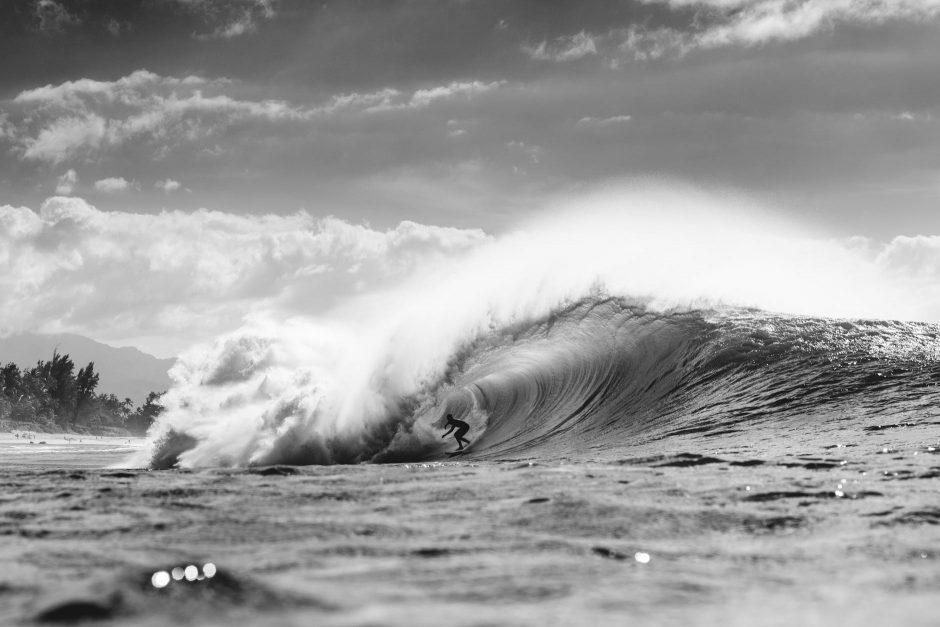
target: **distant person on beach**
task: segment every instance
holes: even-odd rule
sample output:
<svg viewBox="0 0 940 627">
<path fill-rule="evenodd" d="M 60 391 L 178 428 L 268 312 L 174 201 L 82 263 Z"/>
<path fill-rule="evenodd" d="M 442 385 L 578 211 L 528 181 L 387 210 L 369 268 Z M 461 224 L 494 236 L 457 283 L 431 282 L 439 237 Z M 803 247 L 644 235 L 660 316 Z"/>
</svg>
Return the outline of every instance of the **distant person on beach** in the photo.
<svg viewBox="0 0 940 627">
<path fill-rule="evenodd" d="M 463 443 L 470 444 L 470 441 L 463 437 L 469 430 L 469 426 L 466 422 L 453 418 L 452 414 L 446 414 L 446 424 L 450 426 L 448 430 L 442 437 L 442 439 L 447 437 L 450 433 L 456 429 L 454 436 L 458 444 L 458 450 L 463 450 Z"/>
</svg>

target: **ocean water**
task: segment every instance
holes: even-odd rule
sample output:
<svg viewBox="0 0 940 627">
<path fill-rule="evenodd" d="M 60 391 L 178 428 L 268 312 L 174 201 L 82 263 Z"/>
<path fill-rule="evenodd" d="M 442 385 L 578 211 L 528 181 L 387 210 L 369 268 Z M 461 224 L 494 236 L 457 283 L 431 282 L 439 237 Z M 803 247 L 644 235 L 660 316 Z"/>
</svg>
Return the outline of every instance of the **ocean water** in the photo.
<svg viewBox="0 0 940 627">
<path fill-rule="evenodd" d="M 732 308 L 662 313 L 622 298 L 587 298 L 539 318 L 482 333 L 448 359 L 445 372 L 380 420 L 358 423 L 356 434 L 340 430 L 303 437 L 296 425 L 281 432 L 256 460 L 218 457 L 218 463 L 186 463 L 186 454 L 207 442 L 198 430 L 144 442 L 0 443 L 0 556 L 7 567 L 0 576 L 0 620 L 11 624 L 98 621 L 104 624 L 427 625 L 551 625 L 598 624 L 833 625 L 935 625 L 940 575 L 940 328 L 930 324 L 792 316 Z M 449 459 L 454 441 L 441 439 L 440 414 L 446 411 L 472 424 L 468 453 Z M 147 468 L 127 468 L 142 455 L 158 462 Z M 216 387 L 245 386 L 245 377 Z"/>
</svg>

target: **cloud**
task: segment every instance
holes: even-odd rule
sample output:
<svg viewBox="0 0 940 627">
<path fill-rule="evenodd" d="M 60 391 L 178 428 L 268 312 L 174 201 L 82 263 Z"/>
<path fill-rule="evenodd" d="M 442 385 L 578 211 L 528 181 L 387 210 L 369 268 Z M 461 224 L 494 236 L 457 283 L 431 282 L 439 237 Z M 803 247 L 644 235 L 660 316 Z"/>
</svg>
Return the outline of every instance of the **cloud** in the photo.
<svg viewBox="0 0 940 627">
<path fill-rule="evenodd" d="M 26 90 L 17 95 L 13 102 L 67 108 L 76 108 L 89 105 L 97 102 L 109 104 L 118 103 L 129 105 L 138 104 L 148 90 L 157 90 L 171 88 L 204 86 L 210 82 L 205 79 L 192 75 L 183 78 L 165 77 L 146 70 L 139 70 L 114 81 L 102 81 L 84 78 L 55 85 L 48 84 L 42 87 Z"/>
<path fill-rule="evenodd" d="M 465 127 L 474 123 L 463 120 L 459 121 L 455 119 L 451 119 L 446 122 L 445 126 L 447 133 L 447 137 L 452 139 L 466 136 L 469 132 L 468 128 Z"/>
<path fill-rule="evenodd" d="M 126 22 L 111 18 L 105 24 L 105 30 L 114 37 L 118 37 L 129 32 L 133 31 L 133 26 L 130 22 Z"/>
<path fill-rule="evenodd" d="M 342 298 L 367 288 L 385 286 L 414 269 L 476 247 L 490 240 L 482 231 L 430 226 L 406 221 L 384 231 L 330 217 L 318 219 L 305 212 L 286 215 L 239 215 L 202 209 L 191 212 L 174 211 L 155 214 L 101 211 L 77 197 L 52 197 L 37 212 L 25 207 L 0 206 L 0 308 L 0 332 L 17 330 L 72 331 L 112 341 L 147 344 L 146 338 L 179 337 L 173 346 L 150 346 L 159 353 L 182 348 L 182 344 L 238 327 L 247 314 L 260 310 L 281 312 L 282 316 L 323 311 Z"/>
<path fill-rule="evenodd" d="M 171 193 L 177 191 L 181 188 L 180 182 L 172 179 L 168 179 L 157 181 L 154 186 L 157 189 L 161 190 L 166 193 Z"/>
<path fill-rule="evenodd" d="M 528 160 L 533 164 L 538 164 L 540 160 L 540 156 L 542 152 L 542 148 L 537 145 L 531 145 L 523 141 L 511 140 L 504 145 L 512 151 L 518 151 L 525 155 Z"/>
<path fill-rule="evenodd" d="M 170 0 L 188 11 L 201 17 L 210 31 L 194 35 L 198 40 L 229 39 L 257 32 L 259 23 L 274 19 L 277 14 L 275 0 Z"/>
<path fill-rule="evenodd" d="M 24 91 L 14 98 L 13 103 L 21 108 L 16 134 L 19 154 L 26 159 L 56 164 L 93 155 L 102 150 L 114 149 L 133 141 L 151 145 L 156 150 L 210 137 L 234 125 L 251 121 L 273 123 L 305 119 L 310 113 L 278 100 L 239 100 L 224 94 L 206 95 L 205 90 L 218 91 L 230 83 L 226 79 L 211 81 L 195 76 L 181 78 L 165 77 L 143 69 L 114 81 L 81 79 Z"/>
<path fill-rule="evenodd" d="M 563 63 L 591 56 L 595 56 L 608 66 L 615 69 L 629 61 L 657 59 L 668 54 L 684 55 L 697 45 L 698 33 L 670 27 L 649 27 L 643 24 L 635 24 L 622 28 L 613 28 L 606 32 L 590 33 L 583 30 L 573 35 L 560 37 L 551 42 L 543 41 L 535 46 L 523 45 L 522 49 L 525 54 L 535 60 Z M 643 0 L 650 3 L 657 0 Z M 693 21 L 692 28 L 698 23 Z"/>
<path fill-rule="evenodd" d="M 319 108 L 322 113 L 331 113 L 345 111 L 368 111 L 378 107 L 390 107 L 393 101 L 402 99 L 402 93 L 396 89 L 384 88 L 384 89 L 368 93 L 356 93 L 340 94 L 331 98 L 329 102 Z"/>
<path fill-rule="evenodd" d="M 86 117 L 68 116 L 53 120 L 38 132 L 35 138 L 26 138 L 21 145 L 22 154 L 26 159 L 43 160 L 56 164 L 66 161 L 83 148 L 98 149 L 106 139 L 107 131 L 105 119 L 89 113 Z"/>
<path fill-rule="evenodd" d="M 496 89 L 505 84 L 505 81 L 484 82 L 480 81 L 455 81 L 448 84 L 415 90 L 409 94 L 392 88 L 385 88 L 374 92 L 341 94 L 333 97 L 324 105 L 315 110 L 319 113 L 361 112 L 368 113 L 424 109 L 439 101 L 459 99 L 470 99 Z"/>
<path fill-rule="evenodd" d="M 524 45 L 522 49 L 529 57 L 535 60 L 550 61 L 560 63 L 577 60 L 598 53 L 594 37 L 583 30 L 573 35 L 560 37 L 551 42 L 543 41 L 535 46 Z"/>
<path fill-rule="evenodd" d="M 14 110 L 9 122 L 4 123 L 15 145 L 14 151 L 23 159 L 55 164 L 97 158 L 103 153 L 129 145 L 149 150 L 151 157 L 161 158 L 177 147 L 223 136 L 233 128 L 247 128 L 259 125 L 309 124 L 336 115 L 356 115 L 423 110 L 443 102 L 467 101 L 500 87 L 505 82 L 459 81 L 407 91 L 387 88 L 373 92 L 340 94 L 327 99 L 322 105 L 312 107 L 298 106 L 279 100 L 252 100 L 235 98 L 225 93 L 233 84 L 227 79 L 210 80 L 197 76 L 167 77 L 142 69 L 113 81 L 103 81 L 84 78 L 55 85 L 51 84 L 21 92 L 13 100 Z"/>
<path fill-rule="evenodd" d="M 581 127 L 607 127 L 626 123 L 632 120 L 632 116 L 628 115 L 618 115 L 604 118 L 592 117 L 582 117 L 576 122 L 576 126 Z"/>
<path fill-rule="evenodd" d="M 98 180 L 94 183 L 94 186 L 97 191 L 105 193 L 117 193 L 127 191 L 132 188 L 136 189 L 140 186 L 134 181 L 128 181 L 122 177 L 111 177 Z"/>
<path fill-rule="evenodd" d="M 63 195 L 71 195 L 78 181 L 78 177 L 76 172 L 74 169 L 70 169 L 57 179 L 56 194 Z"/>
<path fill-rule="evenodd" d="M 613 51 L 609 56 L 608 64 L 613 68 L 618 67 L 623 61 L 644 61 L 662 58 L 667 55 L 683 56 L 696 47 L 696 35 L 670 28 L 649 28 L 633 25 L 627 28 L 612 32 L 611 38 L 615 43 Z"/>
<path fill-rule="evenodd" d="M 940 236 L 915 235 L 917 236 L 899 236 L 892 239 L 880 252 L 877 257 L 877 263 L 887 269 L 908 277 L 912 276 L 932 281 L 936 285 L 940 285 Z"/>
<path fill-rule="evenodd" d="M 468 99 L 497 88 L 505 81 L 497 81 L 486 83 L 479 81 L 471 81 L 469 82 L 452 82 L 446 85 L 416 90 L 406 102 L 401 104 L 401 108 L 422 109 L 429 106 L 436 101 L 462 97 Z"/>
<path fill-rule="evenodd" d="M 36 0 L 33 5 L 33 10 L 35 17 L 38 21 L 38 28 L 42 33 L 49 34 L 62 33 L 67 27 L 80 24 L 81 20 L 76 16 L 72 14 L 61 4 L 53 0 Z"/>
<path fill-rule="evenodd" d="M 610 67 L 616 68 L 627 62 L 653 60 L 669 56 L 681 57 L 696 51 L 736 46 L 752 47 L 796 41 L 830 30 L 843 23 L 871 26 L 893 21 L 923 21 L 940 17 L 940 0 L 640 0 L 643 4 L 661 6 L 675 14 L 667 23 L 642 22 L 593 33 L 584 31 L 521 48 L 531 59 L 563 63 L 595 55 Z"/>
<path fill-rule="evenodd" d="M 875 25 L 894 20 L 916 21 L 936 18 L 940 13 L 940 0 L 642 0 L 645 4 L 665 6 L 677 12 L 694 11 L 690 28 L 684 29 L 666 27 L 648 28 L 636 25 L 612 33 L 621 40 L 618 46 L 620 51 L 636 59 L 658 58 L 667 54 L 684 55 L 695 49 L 710 49 L 731 46 L 749 47 L 800 40 L 833 27 L 840 22 L 870 25 Z"/>
<path fill-rule="evenodd" d="M 898 286 L 906 287 L 916 294 L 934 319 L 940 318 L 940 235 L 895 236 L 889 243 L 879 247 L 866 241 L 868 252 L 874 251 L 876 264 L 892 277 Z"/>
</svg>

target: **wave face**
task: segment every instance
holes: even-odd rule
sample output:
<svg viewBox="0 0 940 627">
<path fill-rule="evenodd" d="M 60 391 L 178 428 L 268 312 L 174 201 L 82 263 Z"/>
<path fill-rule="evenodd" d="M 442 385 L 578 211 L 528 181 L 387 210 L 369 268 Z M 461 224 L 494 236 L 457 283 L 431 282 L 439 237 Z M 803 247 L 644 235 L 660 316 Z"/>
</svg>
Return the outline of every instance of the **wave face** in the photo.
<svg viewBox="0 0 940 627">
<path fill-rule="evenodd" d="M 732 201 L 691 191 L 620 190 L 559 209 L 456 260 L 429 262 L 403 281 L 342 299 L 332 310 L 309 316 L 259 313 L 243 330 L 186 354 L 170 373 L 176 382 L 164 399 L 167 410 L 149 434 L 153 444 L 130 464 L 161 467 L 392 462 L 439 459 L 455 444 L 442 438 L 441 417 L 450 412 L 472 425 L 470 455 L 480 458 L 606 458 L 651 443 L 696 437 L 699 448 L 778 445 L 837 430 L 852 422 L 937 415 L 938 327 L 927 324 L 876 321 L 937 319 L 933 283 L 898 273 L 850 244 L 814 239 L 751 207 L 728 208 Z"/>
<path fill-rule="evenodd" d="M 660 314 L 616 300 L 583 303 L 511 335 L 507 343 L 488 346 L 471 358 L 456 383 L 473 395 L 471 414 L 480 412 L 487 426 L 471 449 L 476 455 L 563 458 L 606 458 L 624 456 L 641 444 L 687 436 L 700 443 L 698 448 L 731 447 L 739 440 L 753 450 L 755 441 L 765 439 L 764 452 L 772 452 L 776 439 L 783 438 L 790 447 L 825 433 L 836 434 L 851 425 L 919 420 L 940 415 L 940 329 L 936 325 L 877 321 L 843 321 L 776 315 L 758 311 L 737 310 Z"/>
<path fill-rule="evenodd" d="M 471 424 L 469 456 L 486 459 L 617 459 L 646 444 L 684 437 L 700 442 L 700 448 L 733 447 L 738 440 L 770 452 L 784 441 L 786 447 L 798 446 L 802 439 L 838 433 L 851 425 L 908 421 L 940 416 L 940 326 L 921 323 L 834 320 L 769 314 L 755 310 L 733 309 L 661 313 L 625 299 L 592 297 L 538 319 L 515 324 L 483 334 L 451 356 L 443 376 L 385 409 L 383 418 L 351 431 L 320 432 L 307 421 L 293 423 L 268 416 L 274 444 L 252 459 L 215 457 L 213 464 L 307 464 L 416 461 L 442 458 L 454 443 L 440 438 L 443 414 L 451 413 Z M 186 452 L 174 451 L 180 439 L 165 436 L 152 457 L 164 465 L 186 460 Z M 198 450 L 198 437 L 186 440 L 181 449 Z M 244 368 L 249 361 L 243 352 L 236 352 Z"/>
</svg>

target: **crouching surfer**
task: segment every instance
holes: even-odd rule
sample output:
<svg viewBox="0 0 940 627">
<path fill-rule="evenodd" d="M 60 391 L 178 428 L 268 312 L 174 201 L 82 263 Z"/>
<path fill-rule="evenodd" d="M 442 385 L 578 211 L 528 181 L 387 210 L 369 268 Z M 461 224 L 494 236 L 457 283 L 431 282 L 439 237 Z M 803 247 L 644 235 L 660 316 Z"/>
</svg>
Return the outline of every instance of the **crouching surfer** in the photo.
<svg viewBox="0 0 940 627">
<path fill-rule="evenodd" d="M 447 437 L 454 430 L 454 437 L 458 444 L 458 451 L 463 450 L 463 443 L 470 444 L 470 441 L 463 437 L 469 430 L 469 425 L 465 422 L 454 418 L 451 414 L 446 414 L 446 424 L 450 426 L 448 430 L 442 437 L 442 439 Z"/>
</svg>

